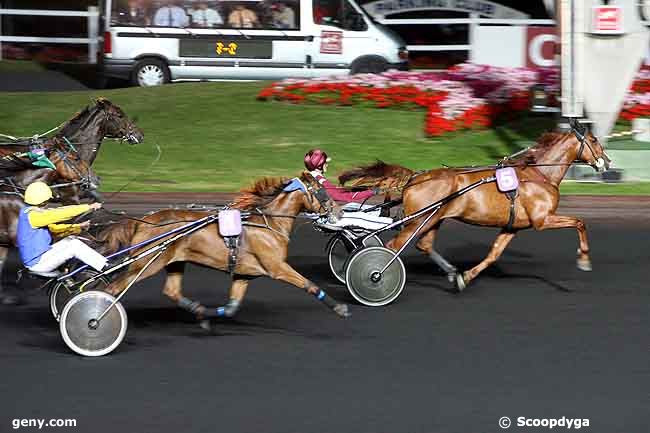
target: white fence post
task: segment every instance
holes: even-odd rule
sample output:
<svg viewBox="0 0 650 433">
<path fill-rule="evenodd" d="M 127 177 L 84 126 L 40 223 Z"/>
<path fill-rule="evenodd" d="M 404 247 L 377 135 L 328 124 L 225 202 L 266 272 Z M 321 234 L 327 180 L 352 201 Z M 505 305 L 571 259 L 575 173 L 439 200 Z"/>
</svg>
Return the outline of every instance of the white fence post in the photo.
<svg viewBox="0 0 650 433">
<path fill-rule="evenodd" d="M 88 9 L 89 14 L 87 20 L 88 18 L 88 60 L 90 64 L 97 64 L 98 46 L 99 13 L 97 6 L 89 6 Z"/>
</svg>

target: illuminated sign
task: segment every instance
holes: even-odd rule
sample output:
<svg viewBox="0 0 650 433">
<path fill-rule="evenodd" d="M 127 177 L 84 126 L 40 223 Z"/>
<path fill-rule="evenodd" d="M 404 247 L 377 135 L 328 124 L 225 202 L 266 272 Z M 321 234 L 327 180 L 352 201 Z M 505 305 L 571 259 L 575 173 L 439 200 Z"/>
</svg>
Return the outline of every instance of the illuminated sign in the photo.
<svg viewBox="0 0 650 433">
<path fill-rule="evenodd" d="M 619 6 L 594 6 L 593 9 L 592 34 L 610 34 L 619 35 L 623 33 L 623 9 Z"/>
<path fill-rule="evenodd" d="M 272 40 L 223 38 L 207 39 L 181 39 L 179 42 L 179 57 L 210 58 L 238 58 L 261 59 L 272 59 Z"/>
</svg>

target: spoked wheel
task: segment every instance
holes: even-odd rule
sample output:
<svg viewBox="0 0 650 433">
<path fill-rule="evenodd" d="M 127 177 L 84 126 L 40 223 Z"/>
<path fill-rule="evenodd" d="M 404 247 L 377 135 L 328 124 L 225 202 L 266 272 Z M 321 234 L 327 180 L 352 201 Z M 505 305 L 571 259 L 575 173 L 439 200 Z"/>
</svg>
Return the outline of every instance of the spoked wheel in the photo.
<svg viewBox="0 0 650 433">
<path fill-rule="evenodd" d="M 384 247 L 366 247 L 359 250 L 352 255 L 347 263 L 346 276 L 346 285 L 351 295 L 360 303 L 369 306 L 381 306 L 391 303 L 402 293 L 406 280 L 406 271 L 401 258 L 397 257 L 382 274 L 381 270 L 394 258 L 394 251 Z"/>
<path fill-rule="evenodd" d="M 344 240 L 341 235 L 335 235 L 334 239 L 330 244 L 327 252 L 328 256 L 330 269 L 338 281 L 345 284 L 345 265 L 350 255 L 354 249 L 352 245 Z M 366 240 L 366 246 L 383 246 L 383 243 L 379 237 L 375 235 L 373 235 Z M 355 241 L 360 244 L 361 240 Z"/>
<path fill-rule="evenodd" d="M 69 288 L 61 281 L 55 283 L 49 295 L 50 309 L 53 316 L 57 321 L 60 321 L 61 312 L 66 304 L 75 294 L 79 293 L 79 284 L 76 284 L 73 288 Z M 100 277 L 99 279 L 88 285 L 83 288 L 84 291 L 94 290 L 99 291 L 105 291 L 109 284 L 109 280 L 105 277 Z M 96 275 L 97 271 L 89 270 L 88 271 L 84 271 L 75 276 L 75 280 L 79 282 L 90 278 Z"/>
<path fill-rule="evenodd" d="M 65 306 L 61 314 L 60 331 L 63 339 L 70 349 L 81 355 L 91 357 L 103 356 L 113 351 L 123 340 L 128 326 L 126 313 L 120 302 L 116 303 L 99 321 L 97 320 L 112 304 L 115 298 L 107 293 L 96 291 L 89 291 L 75 295 Z"/>
</svg>

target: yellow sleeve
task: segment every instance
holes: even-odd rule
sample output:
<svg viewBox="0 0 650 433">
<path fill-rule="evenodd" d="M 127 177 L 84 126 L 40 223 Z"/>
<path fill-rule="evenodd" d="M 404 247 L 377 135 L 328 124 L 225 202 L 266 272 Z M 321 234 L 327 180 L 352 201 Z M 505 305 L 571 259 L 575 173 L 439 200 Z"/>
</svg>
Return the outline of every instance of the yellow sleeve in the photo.
<svg viewBox="0 0 650 433">
<path fill-rule="evenodd" d="M 60 238 L 81 233 L 81 229 L 79 224 L 48 224 L 48 229 L 54 236 Z"/>
<path fill-rule="evenodd" d="M 51 209 L 33 209 L 28 214 L 28 218 L 30 223 L 34 228 L 50 226 L 50 225 L 67 220 L 84 213 L 90 210 L 90 206 L 86 204 L 67 206 Z"/>
</svg>

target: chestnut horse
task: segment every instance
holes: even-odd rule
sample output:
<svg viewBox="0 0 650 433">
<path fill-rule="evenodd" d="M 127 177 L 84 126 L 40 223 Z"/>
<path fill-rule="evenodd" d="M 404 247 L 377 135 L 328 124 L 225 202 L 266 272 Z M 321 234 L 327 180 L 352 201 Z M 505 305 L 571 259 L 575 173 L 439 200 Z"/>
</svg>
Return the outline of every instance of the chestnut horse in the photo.
<svg viewBox="0 0 650 433">
<path fill-rule="evenodd" d="M 445 204 L 420 231 L 417 248 L 426 254 L 447 273 L 449 279 L 460 292 L 487 267 L 496 261 L 519 230 L 531 228 L 542 230 L 565 228 L 574 228 L 578 231 L 579 243 L 577 267 L 585 272 L 591 270 L 586 228 L 584 222 L 576 217 L 555 215 L 560 199 L 559 185 L 571 165 L 577 161 L 589 164 L 599 171 L 607 170 L 611 162 L 600 143 L 593 134 L 575 129 L 566 133 L 548 133 L 543 135 L 535 146 L 513 159 L 505 159 L 502 165 L 514 167 L 519 180 L 519 187 L 512 199 L 497 189 L 496 182 L 487 183 Z M 495 175 L 495 167 L 485 167 L 461 169 L 453 168 L 435 169 L 418 174 L 404 167 L 379 163 L 347 171 L 339 177 L 342 183 L 352 180 L 354 185 L 391 187 L 397 185 L 401 189 L 405 216 L 409 215 L 475 182 Z M 474 225 L 502 228 L 487 257 L 471 269 L 461 273 L 435 250 L 434 243 L 436 234 L 444 220 L 450 218 Z M 429 214 L 425 215 L 407 224 L 401 232 L 386 245 L 397 251 Z"/>
<path fill-rule="evenodd" d="M 287 180 L 279 178 L 265 178 L 256 182 L 252 188 L 243 191 L 229 207 L 251 212 L 241 235 L 238 257 L 233 271 L 228 304 L 215 309 L 206 307 L 185 297 L 182 291 L 182 281 L 186 261 L 224 271 L 229 271 L 229 249 L 215 222 L 174 243 L 142 273 L 141 278 L 152 276 L 164 268 L 168 272 L 163 293 L 180 307 L 196 315 L 203 327 L 209 326 L 208 319 L 220 316 L 231 317 L 236 314 L 244 297 L 251 279 L 264 276 L 283 281 L 302 289 L 315 296 L 341 317 L 349 317 L 348 306 L 331 298 L 312 282 L 300 274 L 287 263 L 289 237 L 296 218 L 301 211 L 321 213 L 330 211 L 335 204 L 329 199 L 318 195 L 324 191 L 312 176 L 305 172 L 299 179 L 306 187 L 289 192 L 285 191 Z M 114 251 L 121 246 L 129 246 L 165 233 L 191 221 L 195 221 L 211 214 L 207 212 L 169 209 L 156 212 L 139 221 L 130 220 L 110 226 L 97 238 L 107 244 L 107 250 Z M 126 272 L 113 281 L 106 290 L 115 296 L 122 292 L 143 267 L 145 263 L 138 261 L 130 265 Z"/>
</svg>

